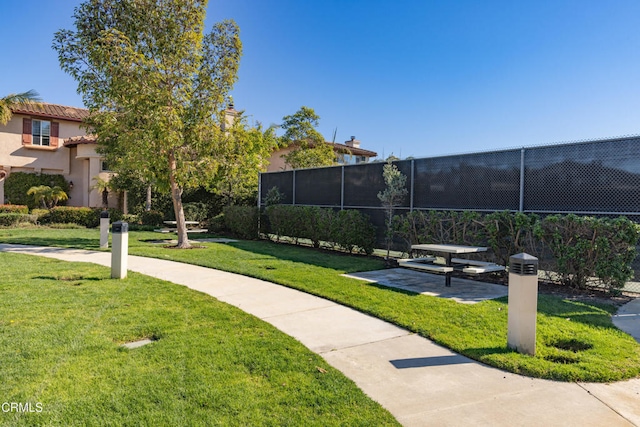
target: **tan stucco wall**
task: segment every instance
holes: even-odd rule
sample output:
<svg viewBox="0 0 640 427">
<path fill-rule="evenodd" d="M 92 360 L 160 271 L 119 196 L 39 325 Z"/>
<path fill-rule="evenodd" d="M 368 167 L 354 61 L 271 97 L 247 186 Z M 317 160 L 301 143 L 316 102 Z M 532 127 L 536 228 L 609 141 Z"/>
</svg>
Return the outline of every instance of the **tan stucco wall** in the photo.
<svg viewBox="0 0 640 427">
<path fill-rule="evenodd" d="M 25 115 L 15 114 L 6 126 L 0 126 L 0 168 L 10 173 L 15 171 L 34 173 L 62 174 L 66 180 L 73 183 L 73 187 L 70 191 L 67 205 L 72 206 L 102 207 L 102 201 L 101 194 L 90 188 L 94 184 L 93 177 L 98 176 L 107 180 L 111 174 L 101 171 L 101 157 L 95 150 L 95 144 L 83 144 L 73 147 L 63 147 L 63 140 L 76 136 L 86 135 L 86 131 L 80 127 L 81 123 L 55 119 L 51 120 L 60 123 L 59 130 L 59 148 L 25 148 L 22 144 L 22 121 Z M 111 194 L 109 200 L 109 207 L 117 207 L 117 194 Z M 0 180 L 0 203 L 4 203 L 4 180 Z"/>
<path fill-rule="evenodd" d="M 278 150 L 272 153 L 271 157 L 269 159 L 269 164 L 267 168 L 267 172 L 273 172 L 278 171 L 289 170 L 290 168 L 285 163 L 283 156 L 293 151 L 293 147 L 286 147 Z"/>
<path fill-rule="evenodd" d="M 79 123 L 54 120 L 60 123 L 59 132 L 59 147 L 54 149 L 47 147 L 35 147 L 25 148 L 22 144 L 22 119 L 27 116 L 15 114 L 6 126 L 0 126 L 0 166 L 18 168 L 22 171 L 32 172 L 55 173 L 65 175 L 69 173 L 69 155 L 66 148 L 62 147 L 62 141 L 66 138 L 86 134 L 79 127 Z"/>
</svg>

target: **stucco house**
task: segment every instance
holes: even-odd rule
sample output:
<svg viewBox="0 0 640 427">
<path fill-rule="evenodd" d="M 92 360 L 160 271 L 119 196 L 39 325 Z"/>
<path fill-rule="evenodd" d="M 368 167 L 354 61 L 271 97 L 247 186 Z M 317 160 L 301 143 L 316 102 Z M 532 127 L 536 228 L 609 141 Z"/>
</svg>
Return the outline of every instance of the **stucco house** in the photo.
<svg viewBox="0 0 640 427">
<path fill-rule="evenodd" d="M 0 203 L 5 203 L 4 184 L 5 180 L 11 173 L 20 172 L 63 175 L 70 185 L 69 199 L 66 205 L 77 206 L 102 207 L 102 195 L 92 188 L 96 176 L 107 180 L 111 175 L 101 157 L 96 151 L 96 138 L 88 135 L 81 126 L 82 120 L 90 114 L 87 109 L 63 106 L 54 104 L 41 103 L 39 104 L 24 104 L 12 108 L 13 116 L 5 126 L 0 125 Z M 109 207 L 117 207 L 117 195 L 110 195 Z"/>
<path fill-rule="evenodd" d="M 336 162 L 339 164 L 352 164 L 367 163 L 372 158 L 376 158 L 378 153 L 360 148 L 360 141 L 353 136 L 343 144 L 339 143 L 324 142 L 331 145 L 336 156 Z M 269 164 L 267 168 L 267 172 L 281 171 L 291 169 L 285 162 L 284 156 L 298 147 L 294 143 L 292 145 L 279 149 L 273 153 L 269 159 Z"/>
<path fill-rule="evenodd" d="M 95 183 L 94 178 L 99 177 L 107 181 L 112 174 L 104 160 L 96 150 L 98 142 L 96 136 L 88 134 L 82 126 L 82 121 L 90 114 L 87 109 L 44 103 L 37 104 L 23 104 L 12 108 L 13 116 L 6 125 L 0 125 L 0 203 L 6 203 L 4 188 L 5 179 L 13 172 L 20 172 L 50 174 L 61 174 L 70 183 L 68 206 L 102 207 L 102 195 L 92 187 Z M 325 142 L 332 145 L 336 156 L 336 161 L 341 164 L 350 164 L 365 163 L 378 154 L 374 152 L 360 148 L 360 142 L 353 137 L 344 144 Z M 275 151 L 270 157 L 267 172 L 290 169 L 282 157 L 297 147 L 292 145 Z M 230 126 L 238 113 L 231 104 L 225 111 L 226 118 L 223 127 Z M 122 208 L 118 195 L 112 192 L 109 196 L 109 207 Z"/>
</svg>

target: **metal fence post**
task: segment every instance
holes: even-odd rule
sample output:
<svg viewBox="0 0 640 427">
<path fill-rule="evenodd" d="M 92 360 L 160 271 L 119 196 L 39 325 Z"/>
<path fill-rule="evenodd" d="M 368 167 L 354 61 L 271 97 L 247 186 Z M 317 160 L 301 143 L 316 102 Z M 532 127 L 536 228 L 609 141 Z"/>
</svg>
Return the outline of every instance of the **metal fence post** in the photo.
<svg viewBox="0 0 640 427">
<path fill-rule="evenodd" d="M 262 174 L 263 173 L 259 172 L 258 187 L 258 192 L 257 203 L 259 209 L 261 206 L 261 197 L 262 179 Z"/>
<path fill-rule="evenodd" d="M 292 205 L 295 205 L 296 203 L 296 172 L 295 168 L 292 172 Z"/>
<path fill-rule="evenodd" d="M 525 147 L 521 148 L 520 171 L 520 178 L 519 201 L 519 211 L 523 213 L 524 207 L 524 186 L 525 170 L 524 166 L 525 154 Z"/>
<path fill-rule="evenodd" d="M 413 210 L 414 204 L 414 192 L 415 184 L 414 186 L 415 178 L 415 161 L 416 160 L 412 159 L 410 165 L 411 163 L 410 190 L 410 212 L 414 211 Z"/>
<path fill-rule="evenodd" d="M 342 165 L 341 170 L 341 202 L 340 209 L 343 210 L 344 210 L 344 190 L 345 178 L 344 180 L 345 172 L 344 165 Z"/>
</svg>

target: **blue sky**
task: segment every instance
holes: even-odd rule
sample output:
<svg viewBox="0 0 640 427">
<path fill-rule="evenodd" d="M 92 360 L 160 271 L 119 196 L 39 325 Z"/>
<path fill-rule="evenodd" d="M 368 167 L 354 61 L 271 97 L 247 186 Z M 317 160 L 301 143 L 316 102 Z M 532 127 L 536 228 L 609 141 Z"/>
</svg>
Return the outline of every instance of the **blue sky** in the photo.
<svg viewBox="0 0 640 427">
<path fill-rule="evenodd" d="M 209 0 L 207 27 L 222 19 L 233 18 L 240 27 L 244 50 L 238 80 L 233 93 L 236 108 L 266 125 L 277 123 L 306 104 L 321 116 L 319 131 L 330 141 L 337 128 L 336 142 L 343 142 L 353 135 L 367 148 L 385 155 L 424 157 L 636 134 L 640 133 L 640 30 L 640 2 L 636 0 L 538 0 L 534 1 L 410 0 L 383 1 L 379 0 Z M 46 102 L 82 107 L 73 79 L 60 70 L 55 52 L 50 47 L 55 30 L 72 27 L 72 13 L 80 1 L 71 0 L 0 1 L 0 30 L 3 41 L 3 60 L 0 66 L 0 96 L 34 88 Z"/>
</svg>

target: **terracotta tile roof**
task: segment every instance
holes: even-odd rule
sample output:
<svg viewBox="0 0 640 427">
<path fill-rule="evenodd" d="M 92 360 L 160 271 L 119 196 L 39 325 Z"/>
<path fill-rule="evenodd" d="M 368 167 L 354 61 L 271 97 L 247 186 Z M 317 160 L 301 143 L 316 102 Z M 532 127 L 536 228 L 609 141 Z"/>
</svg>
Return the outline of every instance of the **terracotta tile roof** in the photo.
<svg viewBox="0 0 640 427">
<path fill-rule="evenodd" d="M 345 153 L 349 152 L 354 156 L 377 157 L 377 153 L 372 151 L 354 147 L 349 146 L 345 144 L 328 142 L 329 141 L 325 141 L 325 143 L 333 146 L 334 151 L 341 153 Z M 297 142 L 293 142 L 287 146 L 298 146 L 301 145 Z M 284 146 L 279 148 L 285 148 Z M 310 145 L 313 146 L 313 143 Z"/>
<path fill-rule="evenodd" d="M 64 140 L 63 146 L 67 147 L 76 146 L 80 144 L 97 144 L 97 135 L 83 135 L 81 136 L 75 136 Z"/>
<path fill-rule="evenodd" d="M 342 153 L 349 151 L 352 155 L 359 156 L 372 157 L 376 157 L 377 153 L 372 151 L 359 148 L 351 147 L 345 144 L 337 143 L 332 143 L 328 142 L 326 143 L 334 145 L 334 150 Z"/>
<path fill-rule="evenodd" d="M 12 108 L 12 112 L 15 114 L 25 114 L 33 116 L 43 117 L 80 122 L 90 114 L 88 109 L 72 107 L 46 103 L 33 104 L 25 103 Z"/>
</svg>

